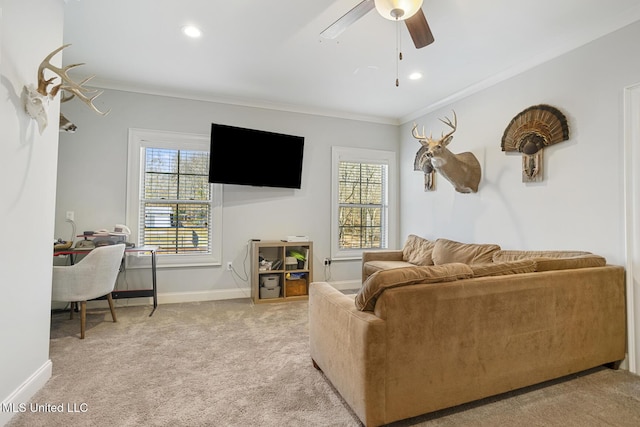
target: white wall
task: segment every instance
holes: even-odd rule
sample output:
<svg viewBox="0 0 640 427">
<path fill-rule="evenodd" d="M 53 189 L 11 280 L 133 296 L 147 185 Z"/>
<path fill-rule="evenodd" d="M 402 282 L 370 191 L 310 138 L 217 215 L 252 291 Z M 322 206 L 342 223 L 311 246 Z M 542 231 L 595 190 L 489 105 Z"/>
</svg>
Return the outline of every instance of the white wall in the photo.
<svg viewBox="0 0 640 427">
<path fill-rule="evenodd" d="M 436 135 L 447 128 L 437 119 L 456 111 L 458 118 L 458 129 L 449 148 L 454 152 L 472 151 L 481 162 L 483 177 L 477 194 L 459 194 L 440 176 L 437 180 L 437 190 L 431 194 L 423 192 L 423 174 L 412 170 L 413 161 L 420 144 L 411 137 L 411 123 L 403 124 L 401 131 L 401 240 L 411 233 L 431 238 L 443 237 L 464 242 L 496 242 L 506 249 L 567 249 L 588 250 L 605 256 L 610 263 L 624 265 L 623 88 L 640 81 L 640 58 L 637 54 L 637 42 L 640 38 L 640 23 L 636 23 L 504 82 L 419 118 L 415 121 Z M 550 104 L 560 109 L 569 118 L 570 140 L 544 149 L 544 181 L 536 184 L 521 183 L 521 159 L 519 155 L 506 155 L 500 148 L 502 134 L 512 118 L 525 108 L 538 104 Z"/>
<path fill-rule="evenodd" d="M 53 218 L 55 200 L 58 135 L 57 125 L 49 126 L 41 136 L 35 125 L 24 111 L 20 98 L 24 84 L 36 83 L 38 66 L 44 57 L 62 44 L 63 12 L 62 1 L 2 0 L 0 5 L 0 140 L 2 147 L 2 166 L 0 170 L 0 223 L 3 227 L 0 249 L 0 283 L 2 290 L 0 301 L 0 341 L 2 348 L 0 355 L 0 400 L 5 404 L 24 402 L 50 377 L 49 344 Z M 58 101 L 51 103 L 49 115 L 53 123 L 58 121 Z M 14 414 L 0 410 L 0 426 Z M 60 58 L 56 58 L 55 64 L 60 65 Z"/>
<path fill-rule="evenodd" d="M 109 227 L 125 221 L 125 202 L 128 128 L 139 128 L 209 135 L 212 122 L 304 136 L 305 142 L 302 190 L 223 186 L 223 264 L 231 260 L 240 272 L 246 251 L 246 242 L 252 238 L 271 240 L 294 234 L 308 235 L 314 242 L 314 280 L 324 280 L 323 258 L 330 256 L 330 229 L 331 149 L 333 145 L 391 150 L 397 150 L 398 130 L 396 126 L 238 106 L 113 90 L 107 90 L 95 103 L 102 110 L 112 109 L 109 115 L 102 117 L 89 110 L 84 104 L 72 101 L 63 105 L 62 110 L 79 128 L 75 134 L 60 134 L 58 185 L 56 207 L 56 236 L 67 237 L 71 228 L 64 221 L 66 211 L 74 211 L 78 231 Z M 248 296 L 248 284 L 231 275 L 224 267 L 162 269 L 158 274 L 159 294 L 167 301 Z M 358 279 L 360 275 L 360 261 L 344 261 L 332 263 L 332 280 L 339 281 Z M 145 278 L 130 270 L 126 273 L 128 285 Z"/>
</svg>

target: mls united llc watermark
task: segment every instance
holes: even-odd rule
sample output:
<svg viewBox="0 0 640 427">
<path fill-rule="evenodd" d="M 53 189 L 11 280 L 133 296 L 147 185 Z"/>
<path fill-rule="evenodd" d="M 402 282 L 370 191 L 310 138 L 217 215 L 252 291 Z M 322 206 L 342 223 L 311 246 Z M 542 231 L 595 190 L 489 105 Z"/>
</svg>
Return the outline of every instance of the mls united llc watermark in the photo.
<svg viewBox="0 0 640 427">
<path fill-rule="evenodd" d="M 25 412 L 36 413 L 83 413 L 88 412 L 88 403 L 60 403 L 56 404 L 46 403 L 2 403 L 1 406 L 2 412 L 25 413 Z"/>
</svg>

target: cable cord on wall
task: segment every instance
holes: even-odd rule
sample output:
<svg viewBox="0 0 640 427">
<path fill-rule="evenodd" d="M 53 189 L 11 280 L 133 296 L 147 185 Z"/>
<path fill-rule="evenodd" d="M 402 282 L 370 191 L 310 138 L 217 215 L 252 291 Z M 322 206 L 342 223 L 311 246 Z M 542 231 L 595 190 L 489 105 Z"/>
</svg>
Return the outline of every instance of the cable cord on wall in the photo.
<svg viewBox="0 0 640 427">
<path fill-rule="evenodd" d="M 249 281 L 249 277 L 247 269 L 247 261 L 249 254 L 249 246 L 251 241 L 248 241 L 246 247 L 246 251 L 244 259 L 242 264 L 244 277 L 240 275 L 233 265 L 233 263 L 230 267 L 235 286 L 246 295 L 247 298 L 249 298 L 250 303 L 253 307 L 253 302 L 251 297 L 250 288 L 240 286 L 236 279 L 237 278 L 246 283 L 250 282 Z"/>
<path fill-rule="evenodd" d="M 329 281 L 331 280 L 331 264 L 324 266 L 324 280 L 328 282 Z"/>
<path fill-rule="evenodd" d="M 232 274 L 234 274 L 241 280 L 245 282 L 249 282 L 249 276 L 247 270 L 247 265 L 246 265 L 249 254 L 249 247 L 250 241 L 249 241 L 246 246 L 246 250 L 242 265 L 243 267 L 243 271 L 244 277 L 243 277 L 238 273 L 233 265 L 230 266 Z"/>
</svg>

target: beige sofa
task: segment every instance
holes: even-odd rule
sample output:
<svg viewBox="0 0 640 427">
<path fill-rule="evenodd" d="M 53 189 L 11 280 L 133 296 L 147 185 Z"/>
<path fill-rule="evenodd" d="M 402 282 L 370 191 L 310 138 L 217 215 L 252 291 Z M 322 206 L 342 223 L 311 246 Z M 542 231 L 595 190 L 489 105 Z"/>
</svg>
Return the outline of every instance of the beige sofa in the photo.
<svg viewBox="0 0 640 427">
<path fill-rule="evenodd" d="M 363 258 L 363 287 L 356 296 L 343 294 L 325 282 L 315 282 L 310 285 L 309 308 L 310 350 L 314 365 L 322 371 L 366 426 L 377 426 L 505 392 L 606 364 L 616 365 L 626 356 L 624 268 L 606 264 L 604 258 L 586 252 L 530 251 L 503 251 L 496 245 L 467 245 L 443 239 L 433 242 L 410 236 L 403 251 L 368 253 Z M 416 265 L 411 257 L 421 251 L 423 263 L 427 254 L 432 264 Z M 414 238 L 420 240 L 417 250 L 407 250 Z M 432 249 L 425 249 L 425 241 Z"/>
</svg>

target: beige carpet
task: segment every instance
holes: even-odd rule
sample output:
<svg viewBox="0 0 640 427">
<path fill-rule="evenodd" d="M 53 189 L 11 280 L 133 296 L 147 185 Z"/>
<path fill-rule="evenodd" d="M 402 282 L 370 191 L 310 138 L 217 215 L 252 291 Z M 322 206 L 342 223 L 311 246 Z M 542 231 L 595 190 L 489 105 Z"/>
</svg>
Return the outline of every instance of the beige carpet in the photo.
<svg viewBox="0 0 640 427">
<path fill-rule="evenodd" d="M 245 299 L 197 303 L 161 305 L 152 317 L 148 317 L 150 307 L 117 308 L 118 323 L 111 323 L 108 309 L 89 312 L 86 339 L 79 340 L 79 320 L 68 321 L 68 313 L 57 313 L 52 316 L 51 349 L 53 376 L 45 386 L 27 405 L 27 412 L 18 414 L 10 421 L 9 426 L 357 426 L 359 421 L 321 373 L 311 366 L 308 350 L 307 302 L 252 305 Z M 623 371 L 595 369 L 572 377 L 455 408 L 400 422 L 397 426 L 640 426 L 640 378 Z M 31 412 L 31 405 L 64 405 L 65 413 Z M 68 407 L 79 412 L 66 412 Z"/>
</svg>

